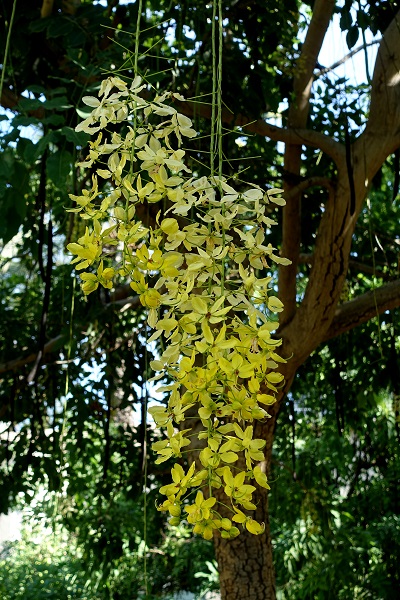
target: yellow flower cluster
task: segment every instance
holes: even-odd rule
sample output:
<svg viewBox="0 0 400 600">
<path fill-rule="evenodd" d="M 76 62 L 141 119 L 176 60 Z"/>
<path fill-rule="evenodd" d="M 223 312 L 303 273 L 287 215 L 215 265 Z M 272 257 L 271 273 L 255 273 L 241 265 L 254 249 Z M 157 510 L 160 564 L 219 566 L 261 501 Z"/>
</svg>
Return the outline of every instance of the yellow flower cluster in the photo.
<svg viewBox="0 0 400 600">
<path fill-rule="evenodd" d="M 90 224 L 81 239 L 68 245 L 79 270 L 95 269 L 81 274 L 83 292 L 88 295 L 100 285 L 110 289 L 116 276 L 127 279 L 148 312 L 148 323 L 154 330 L 149 342 L 163 336 L 165 348 L 159 358 L 151 363 L 157 380 L 167 377 L 171 383 L 158 389 L 169 393 L 168 405 L 152 407 L 149 411 L 158 427 L 165 428 L 166 438 L 152 445 L 158 456 L 157 463 L 182 457 L 190 445 L 189 430 L 176 427 L 185 420 L 185 412 L 196 406 L 203 428 L 197 435 L 204 446 L 199 455 L 200 471 L 193 461 L 186 475 L 178 461 L 172 468 L 172 483 L 159 490 L 168 498 L 158 508 L 170 512 L 172 525 L 178 523 L 183 510 L 195 531 L 209 540 L 217 529 L 225 539 L 239 535 L 238 523 L 254 534 L 263 533 L 263 526 L 243 512 L 256 509 L 251 497 L 256 488 L 248 482 L 252 480 L 268 489 L 267 479 L 257 464 L 263 460 L 264 440 L 253 438 L 253 420 L 269 418 L 265 407 L 276 401 L 274 394 L 284 378 L 276 369 L 284 360 L 276 351 L 281 342 L 272 335 L 277 325 L 269 313 L 282 311 L 283 305 L 270 289 L 271 277 L 258 278 L 257 271 L 267 269 L 271 261 L 288 264 L 265 239 L 266 229 L 272 226 L 270 202 L 283 205 L 278 190 L 265 191 L 256 186 L 246 186 L 246 191 L 235 190 L 224 176 L 196 177 L 186 165 L 182 141 L 197 135 L 189 118 L 177 112 L 173 105 L 174 98 L 184 99 L 175 93 L 165 93 L 147 101 L 139 94 L 145 86 L 138 76 L 130 86 L 118 77 L 110 77 L 101 84 L 98 98 L 86 97 L 82 100 L 94 111 L 76 129 L 98 136 L 90 145 L 89 155 L 80 167 L 95 170 L 91 189 L 71 198 L 77 203 L 73 210 Z M 136 217 L 136 208 L 141 203 L 160 204 L 155 226 L 146 226 Z M 221 518 L 212 489 L 223 487 L 230 503 L 232 518 Z M 235 467 L 241 456 L 246 470 Z M 105 181 L 99 192 L 98 177 Z M 208 490 L 205 500 L 202 488 Z M 190 499 L 197 489 L 195 500 Z"/>
</svg>

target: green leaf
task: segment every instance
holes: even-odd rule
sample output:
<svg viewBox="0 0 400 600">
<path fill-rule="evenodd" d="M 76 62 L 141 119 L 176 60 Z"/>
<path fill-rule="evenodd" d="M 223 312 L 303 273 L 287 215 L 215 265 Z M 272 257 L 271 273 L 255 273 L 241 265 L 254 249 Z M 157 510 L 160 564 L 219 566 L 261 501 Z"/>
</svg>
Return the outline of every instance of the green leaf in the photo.
<svg viewBox="0 0 400 600">
<path fill-rule="evenodd" d="M 3 218 L 0 221 L 0 238 L 4 244 L 8 243 L 18 232 L 26 213 L 27 206 L 24 197 L 20 195 L 16 189 L 10 187 L 5 190 L 3 197 L 0 197 L 0 210 Z"/>
<path fill-rule="evenodd" d="M 10 184 L 18 193 L 22 198 L 30 192 L 30 184 L 29 171 L 27 167 L 20 161 L 16 161 L 14 167 L 14 171 L 12 179 L 10 179 Z M 25 208 L 25 200 L 23 203 L 23 208 L 20 207 L 20 203 L 19 200 L 16 204 L 16 209 L 19 210 L 20 214 L 24 216 L 26 211 Z"/>
<path fill-rule="evenodd" d="M 77 47 L 81 48 L 85 44 L 86 38 L 85 32 L 80 28 L 76 27 L 74 27 L 74 29 L 69 33 L 68 38 L 68 43 L 70 47 Z"/>
<path fill-rule="evenodd" d="M 17 128 L 13 128 L 10 132 L 3 136 L 2 140 L 4 148 L 5 146 L 11 145 L 15 142 L 17 141 L 20 136 L 20 132 Z"/>
<path fill-rule="evenodd" d="M 28 142 L 24 149 L 23 157 L 26 162 L 30 165 L 34 164 L 34 163 L 37 159 L 39 155 L 38 148 L 38 144 L 33 143 L 31 140 L 27 140 Z"/>
<path fill-rule="evenodd" d="M 61 125 L 65 123 L 65 118 L 63 115 L 57 114 L 53 114 L 45 118 L 41 121 L 45 124 L 54 125 L 52 126 L 57 126 Z"/>
<path fill-rule="evenodd" d="M 13 128 L 14 127 L 27 127 L 41 123 L 41 121 L 37 118 L 36 117 L 17 115 L 12 121 Z"/>
<path fill-rule="evenodd" d="M 64 126 L 61 130 L 61 132 L 69 142 L 71 142 L 76 146 L 85 146 L 90 138 L 90 135 L 83 132 L 76 132 L 72 127 Z"/>
<path fill-rule="evenodd" d="M 47 160 L 46 167 L 48 176 L 53 182 L 57 187 L 61 188 L 65 187 L 65 181 L 69 174 L 72 168 L 73 160 L 71 153 L 65 150 L 58 150 L 58 151 L 50 155 Z"/>
<path fill-rule="evenodd" d="M 89 61 L 89 58 L 86 52 L 80 48 L 69 48 L 68 51 L 67 58 L 72 62 L 81 68 L 85 68 L 85 67 Z M 91 88 L 85 88 L 85 92 L 89 92 Z M 64 80 L 65 82 L 69 80 Z M 59 80 L 64 81 L 62 79 Z"/>
<path fill-rule="evenodd" d="M 47 110 L 53 109 L 64 110 L 71 108 L 72 108 L 72 106 L 68 100 L 66 96 L 58 96 L 46 101 L 44 104 L 44 108 Z"/>
<path fill-rule="evenodd" d="M 52 98 L 53 97 L 62 94 L 64 95 L 67 94 L 67 88 L 64 86 L 60 86 L 48 91 L 47 95 Z"/>
<path fill-rule="evenodd" d="M 42 153 L 49 144 L 53 143 L 57 143 L 58 139 L 59 139 L 58 132 L 52 131 L 49 132 L 49 133 L 45 135 L 39 140 L 37 144 L 38 150 L 38 155 Z"/>
<path fill-rule="evenodd" d="M 49 26 L 47 30 L 47 36 L 50 38 L 54 38 L 69 34 L 73 29 L 73 24 L 70 19 L 62 16 L 58 16 L 53 19 Z"/>
<path fill-rule="evenodd" d="M 370 23 L 370 18 L 368 14 L 363 10 L 358 10 L 357 13 L 357 22 L 358 26 L 364 30 L 368 28 Z"/>
<path fill-rule="evenodd" d="M 38 99 L 34 98 L 23 98 L 25 97 L 21 98 L 17 106 L 17 108 L 23 111 L 29 111 L 36 110 L 44 108 L 44 103 Z"/>
<path fill-rule="evenodd" d="M 15 158 L 14 154 L 11 149 L 7 149 L 1 154 L 0 165 L 0 177 L 4 177 L 8 182 L 11 179 L 14 171 L 14 166 Z"/>
<path fill-rule="evenodd" d="M 35 144 L 29 139 L 21 137 L 18 142 L 17 148 L 18 150 L 18 154 L 23 157 L 24 161 L 30 164 L 32 164 L 37 157 L 37 149 Z"/>
<path fill-rule="evenodd" d="M 27 87 L 27 91 L 37 94 L 41 94 L 45 95 L 46 93 L 46 89 L 42 86 L 33 84 Z"/>
<path fill-rule="evenodd" d="M 353 19 L 351 14 L 349 10 L 348 9 L 344 9 L 341 15 L 340 20 L 340 27 L 342 31 L 343 31 L 347 30 L 351 28 L 353 24 Z"/>
<path fill-rule="evenodd" d="M 43 19 L 39 19 L 34 21 L 29 24 L 29 30 L 32 32 L 40 32 L 46 30 L 50 23 L 50 18 L 45 18 Z"/>
<path fill-rule="evenodd" d="M 346 41 L 349 49 L 351 49 L 357 43 L 359 36 L 359 28 L 355 25 L 350 28 L 347 33 L 346 37 Z"/>
</svg>

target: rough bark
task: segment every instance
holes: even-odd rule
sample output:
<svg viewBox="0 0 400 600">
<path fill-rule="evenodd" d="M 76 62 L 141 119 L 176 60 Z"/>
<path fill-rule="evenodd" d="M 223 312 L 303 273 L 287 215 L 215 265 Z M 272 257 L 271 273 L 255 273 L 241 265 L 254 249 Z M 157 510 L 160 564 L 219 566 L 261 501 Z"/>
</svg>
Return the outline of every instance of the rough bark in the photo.
<svg viewBox="0 0 400 600">
<path fill-rule="evenodd" d="M 239 536 L 232 540 L 224 540 L 218 535 L 215 539 L 215 550 L 219 568 L 221 595 L 222 599 L 237 600 L 274 600 L 276 596 L 275 583 L 275 576 L 273 564 L 268 508 L 268 495 L 260 492 L 257 499 L 258 505 L 255 518 L 260 521 L 265 523 L 265 533 L 259 536 L 255 536 L 245 531 Z"/>
<path fill-rule="evenodd" d="M 268 505 L 268 492 L 263 488 L 258 488 L 256 501 L 257 508 L 253 515 L 256 520 L 265 524 L 265 532 L 259 536 L 254 536 L 245 530 L 236 538 L 232 540 L 224 540 L 219 536 L 215 536 L 215 550 L 219 569 L 221 596 L 222 600 L 276 600 L 275 574 L 273 562 Z M 270 408 L 271 418 L 264 423 L 256 423 L 254 430 L 254 437 L 266 439 L 265 461 L 261 466 L 266 473 L 270 472 L 272 457 L 272 447 L 275 427 L 280 405 L 286 391 L 291 383 L 287 382 L 286 389 L 281 392 L 278 402 Z M 221 501 L 226 502 L 226 498 L 220 493 Z"/>
</svg>

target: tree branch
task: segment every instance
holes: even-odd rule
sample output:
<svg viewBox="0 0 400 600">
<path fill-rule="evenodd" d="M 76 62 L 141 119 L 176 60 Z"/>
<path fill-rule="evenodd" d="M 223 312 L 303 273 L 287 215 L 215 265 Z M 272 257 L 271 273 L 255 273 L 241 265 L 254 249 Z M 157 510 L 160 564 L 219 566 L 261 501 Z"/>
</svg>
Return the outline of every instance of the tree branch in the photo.
<svg viewBox="0 0 400 600">
<path fill-rule="evenodd" d="M 111 306 L 116 306 L 123 312 L 128 309 L 140 305 L 139 296 L 129 296 L 128 294 L 133 290 L 128 286 L 119 286 L 111 295 L 111 301 L 104 306 L 104 312 Z M 27 365 L 35 362 L 38 358 L 38 353 L 31 353 L 31 354 L 14 359 L 0 364 L 0 375 L 11 371 L 15 371 Z M 69 339 L 69 333 L 64 333 L 57 336 L 48 341 L 43 347 L 40 358 L 42 362 L 45 362 L 45 356 L 61 348 Z"/>
<path fill-rule="evenodd" d="M 392 310 L 400 306 L 400 280 L 396 280 L 381 286 L 378 288 L 365 293 L 350 301 L 342 304 L 337 307 L 334 318 L 325 336 L 323 341 L 326 341 L 344 333 L 365 322 L 389 310 Z"/>
<path fill-rule="evenodd" d="M 380 43 L 380 40 L 374 40 L 368 43 L 363 44 L 352 50 L 347 54 L 339 60 L 334 63 L 328 67 L 323 67 L 314 73 L 314 77 L 317 78 L 325 74 L 334 70 L 338 67 L 345 63 L 347 60 L 351 59 L 354 55 L 370 46 Z"/>
<path fill-rule="evenodd" d="M 273 141 L 287 143 L 295 145 L 304 145 L 319 149 L 329 156 L 337 164 L 341 164 L 344 159 L 344 149 L 343 145 L 332 138 L 320 132 L 304 128 L 293 128 L 291 129 L 279 127 L 271 124 L 262 119 L 251 119 L 245 115 L 239 114 L 235 116 L 231 111 L 225 108 L 222 112 L 222 122 L 230 126 L 244 129 L 246 133 L 254 133 L 270 139 Z M 190 117 L 197 116 L 211 120 L 212 109 L 210 104 L 190 100 L 182 101 L 174 99 L 174 103 L 177 109 L 184 114 Z M 10 110 L 14 110 L 20 99 L 16 94 L 9 89 L 5 88 L 2 93 L 0 101 L 1 106 Z M 43 109 L 33 111 L 29 111 L 29 114 L 38 118 L 43 118 L 44 113 Z"/>
<path fill-rule="evenodd" d="M 222 121 L 226 124 L 232 127 L 239 127 L 245 130 L 246 133 L 254 133 L 270 139 L 274 141 L 297 145 L 304 145 L 320 149 L 329 156 L 337 164 L 341 164 L 345 158 L 344 146 L 332 138 L 322 133 L 312 130 L 304 128 L 298 128 L 294 129 L 282 128 L 271 124 L 262 119 L 253 120 L 241 114 L 235 115 L 227 109 L 223 109 L 222 114 Z M 204 103 L 189 100 L 181 101 L 175 99 L 174 103 L 178 110 L 188 116 L 192 117 L 196 114 L 197 116 L 209 119 L 211 118 L 211 105 Z"/>
<path fill-rule="evenodd" d="M 287 201 L 296 195 L 302 193 L 309 188 L 317 186 L 327 188 L 330 197 L 334 194 L 334 187 L 331 180 L 327 177 L 313 176 L 315 177 L 310 177 L 301 182 L 284 193 L 284 197 Z"/>
<path fill-rule="evenodd" d="M 41 14 L 41 18 L 45 18 L 50 16 L 52 14 L 53 8 L 54 0 L 43 0 L 40 13 Z"/>
<path fill-rule="evenodd" d="M 300 55 L 296 62 L 296 66 L 293 87 L 295 95 L 295 99 L 289 109 L 289 127 L 303 127 L 307 121 L 309 110 L 309 103 L 312 85 L 314 78 L 314 72 L 319 53 L 335 7 L 335 0 L 315 0 L 313 8 L 313 13 L 301 51 Z"/>
<path fill-rule="evenodd" d="M 348 264 L 349 270 L 353 269 L 355 271 L 368 274 L 384 280 L 392 279 L 390 273 L 379 270 L 377 270 L 374 266 L 363 263 L 350 258 Z M 314 261 L 314 255 L 310 253 L 309 254 L 303 253 L 299 255 L 299 264 L 307 264 L 312 266 Z"/>
<path fill-rule="evenodd" d="M 369 117 L 365 130 L 353 144 L 354 180 L 360 203 L 372 179 L 387 157 L 400 147 L 400 10 L 385 32 L 381 40 L 375 65 L 372 83 Z"/>
<path fill-rule="evenodd" d="M 289 128 L 305 128 L 310 109 L 310 97 L 314 78 L 313 74 L 317 60 L 335 5 L 335 0 L 315 0 L 312 17 L 300 55 L 296 62 L 293 85 L 294 98 L 289 107 L 288 122 Z M 297 307 L 296 297 L 297 287 L 298 258 L 300 253 L 301 241 L 301 204 L 302 190 L 300 185 L 293 188 L 289 181 L 284 181 L 284 192 L 288 201 L 283 210 L 282 229 L 282 255 L 291 260 L 291 264 L 279 269 L 279 296 L 283 303 L 284 309 L 280 316 L 281 327 L 291 321 L 296 313 Z M 302 159 L 302 150 L 301 145 L 289 143 L 285 146 L 284 160 L 284 170 L 296 176 L 300 175 Z"/>
<path fill-rule="evenodd" d="M 2 374 L 10 371 L 14 371 L 28 364 L 34 363 L 37 359 L 38 355 L 37 353 L 30 353 L 32 354 L 8 361 L 0 364 L 0 374 Z M 61 334 L 48 341 L 43 347 L 42 353 L 41 355 L 43 360 L 45 355 L 50 353 L 56 350 L 62 346 L 68 339 L 68 334 Z"/>
</svg>

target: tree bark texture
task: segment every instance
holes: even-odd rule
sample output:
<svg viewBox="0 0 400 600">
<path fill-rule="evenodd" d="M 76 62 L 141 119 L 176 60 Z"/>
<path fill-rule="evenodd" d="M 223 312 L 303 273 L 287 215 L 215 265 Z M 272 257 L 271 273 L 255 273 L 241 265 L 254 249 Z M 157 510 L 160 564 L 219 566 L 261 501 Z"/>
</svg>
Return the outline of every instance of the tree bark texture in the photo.
<svg viewBox="0 0 400 600">
<path fill-rule="evenodd" d="M 221 597 L 230 600 L 274 600 L 276 596 L 274 571 L 268 511 L 268 498 L 265 490 L 257 496 L 258 505 L 254 518 L 265 523 L 265 532 L 259 536 L 254 536 L 246 530 L 233 540 L 225 540 L 219 536 L 215 536 L 215 550 L 219 568 Z"/>
<path fill-rule="evenodd" d="M 257 508 L 252 514 L 254 519 L 265 524 L 265 532 L 261 535 L 255 536 L 244 530 L 238 537 L 231 540 L 222 539 L 219 535 L 215 536 L 214 541 L 217 561 L 219 569 L 221 596 L 222 600 L 272 600 L 276 599 L 275 574 L 273 562 L 268 505 L 268 491 L 263 488 L 257 488 L 255 500 Z M 264 423 L 259 422 L 254 425 L 254 437 L 266 439 L 265 460 L 260 466 L 264 472 L 269 473 L 272 456 L 272 446 L 276 421 L 279 409 L 279 402 L 270 409 L 271 418 Z M 227 502 L 222 490 L 216 490 L 215 495 L 223 502 Z M 233 516 L 227 512 L 226 517 Z"/>
</svg>

